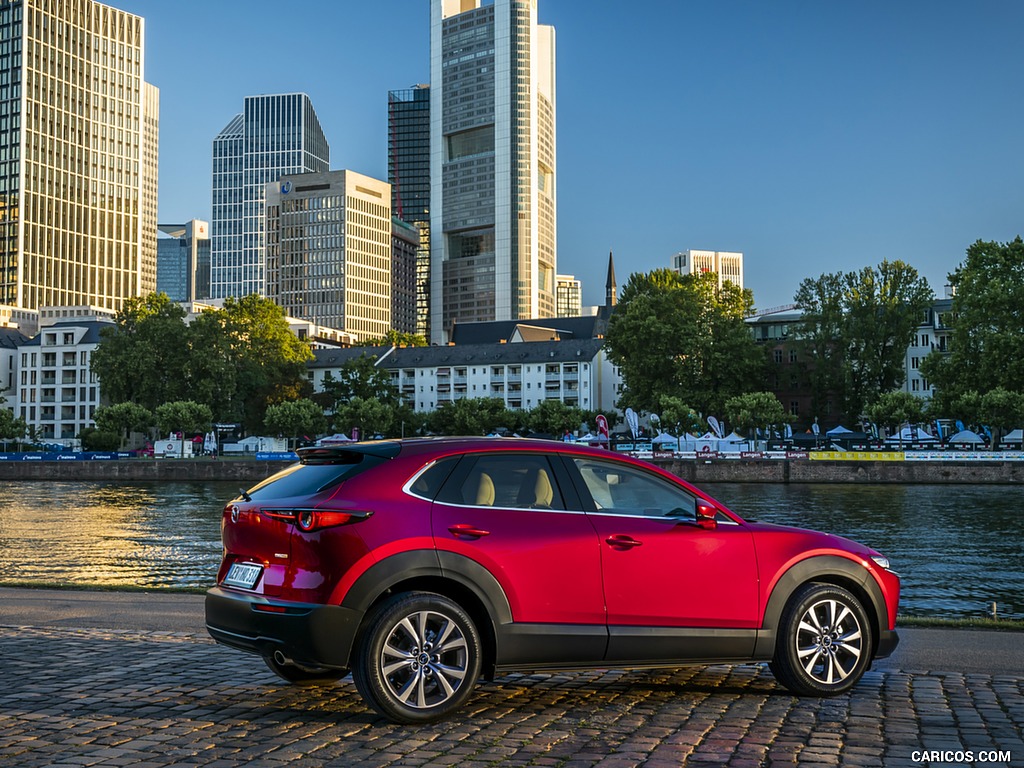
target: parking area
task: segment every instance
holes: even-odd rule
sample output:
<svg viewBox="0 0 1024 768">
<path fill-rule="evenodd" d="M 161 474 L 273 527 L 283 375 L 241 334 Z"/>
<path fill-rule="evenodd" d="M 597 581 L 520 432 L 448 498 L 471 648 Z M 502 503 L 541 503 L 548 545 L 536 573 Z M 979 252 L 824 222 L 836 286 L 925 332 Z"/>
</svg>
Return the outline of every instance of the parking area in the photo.
<svg viewBox="0 0 1024 768">
<path fill-rule="evenodd" d="M 981 764 L 1024 765 L 1024 680 L 1020 674 L 1003 676 L 871 671 L 851 695 L 826 700 L 794 698 L 776 685 L 768 670 L 760 666 L 688 668 L 668 671 L 611 671 L 509 676 L 481 685 L 469 706 L 450 721 L 426 727 L 397 726 L 382 720 L 365 707 L 348 679 L 331 688 L 303 689 L 281 684 L 257 658 L 221 648 L 200 633 L 1 626 L 0 635 L 3 684 L 0 690 L 0 765 L 27 768 L 46 766 L 364 766 L 528 766 L 601 767 L 708 765 L 747 766 L 800 765 L 877 766 Z"/>
</svg>

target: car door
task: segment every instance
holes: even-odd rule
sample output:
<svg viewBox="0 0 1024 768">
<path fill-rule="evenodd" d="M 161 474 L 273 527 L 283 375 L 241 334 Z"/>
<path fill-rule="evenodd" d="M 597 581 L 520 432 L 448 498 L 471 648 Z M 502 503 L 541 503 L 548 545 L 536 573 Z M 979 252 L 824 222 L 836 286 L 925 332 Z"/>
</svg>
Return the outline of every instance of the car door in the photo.
<svg viewBox="0 0 1024 768">
<path fill-rule="evenodd" d="M 567 509 L 560 483 L 547 456 L 541 453 L 499 453 L 467 454 L 436 496 L 432 509 L 432 530 L 437 549 L 462 555 L 483 566 L 497 580 L 506 595 L 514 623 L 599 626 L 604 635 L 605 617 L 601 579 L 599 542 L 592 522 L 581 509 Z"/>
<path fill-rule="evenodd" d="M 601 543 L 602 570 L 610 635 L 609 658 L 615 660 L 708 657 L 704 649 L 716 656 L 741 657 L 751 653 L 758 619 L 758 590 L 756 561 L 752 536 L 745 527 L 720 512 L 714 528 L 700 526 L 696 517 L 698 498 L 677 483 L 644 468 L 613 459 L 573 457 L 566 460 Z"/>
</svg>

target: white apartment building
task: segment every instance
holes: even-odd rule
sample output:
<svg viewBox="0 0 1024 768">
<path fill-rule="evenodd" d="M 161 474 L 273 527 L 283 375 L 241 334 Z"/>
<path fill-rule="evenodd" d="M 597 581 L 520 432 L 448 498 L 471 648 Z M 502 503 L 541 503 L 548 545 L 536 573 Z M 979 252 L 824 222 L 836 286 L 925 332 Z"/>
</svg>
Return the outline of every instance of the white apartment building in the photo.
<svg viewBox="0 0 1024 768">
<path fill-rule="evenodd" d="M 905 367 L 906 377 L 903 387 L 904 391 L 923 398 L 931 398 L 935 391 L 934 386 L 920 374 L 920 363 L 933 351 L 948 352 L 950 330 L 946 322 L 952 309 L 952 298 L 936 299 L 926 310 L 905 355 Z"/>
<path fill-rule="evenodd" d="M 107 313 L 94 313 L 74 317 L 41 317 L 40 333 L 19 347 L 17 359 L 17 413 L 42 441 L 62 443 L 66 447 L 77 447 L 77 437 L 83 428 L 94 426 L 93 416 L 100 403 L 100 390 L 98 378 L 90 369 L 91 355 L 99 345 L 101 329 L 114 325 Z M 84 312 L 88 307 L 76 308 Z"/>
<path fill-rule="evenodd" d="M 546 400 L 558 400 L 569 406 L 606 413 L 613 412 L 622 387 L 622 381 L 617 369 L 607 359 L 601 339 L 532 342 L 518 341 L 514 338 L 507 343 L 471 344 L 447 346 L 319 350 L 310 368 L 314 391 L 322 391 L 324 375 L 329 371 L 337 379 L 344 362 L 364 354 L 378 357 L 376 366 L 388 371 L 395 389 L 402 399 L 417 412 L 432 412 L 444 404 L 472 398 L 495 398 L 503 400 L 507 408 L 530 410 Z"/>
<path fill-rule="evenodd" d="M 726 281 L 730 281 L 738 287 L 743 289 L 743 254 L 736 252 L 723 252 L 691 249 L 675 254 L 672 259 L 672 270 L 682 275 L 712 272 L 717 274 L 720 288 Z"/>
</svg>

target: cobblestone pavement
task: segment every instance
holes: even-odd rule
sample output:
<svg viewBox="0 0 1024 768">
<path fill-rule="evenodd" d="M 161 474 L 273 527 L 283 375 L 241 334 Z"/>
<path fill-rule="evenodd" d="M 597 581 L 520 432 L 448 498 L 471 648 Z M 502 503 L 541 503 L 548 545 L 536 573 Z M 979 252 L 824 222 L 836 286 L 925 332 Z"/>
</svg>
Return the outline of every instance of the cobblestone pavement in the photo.
<svg viewBox="0 0 1024 768">
<path fill-rule="evenodd" d="M 602 671 L 551 675 L 512 675 L 480 685 L 469 706 L 449 721 L 427 727 L 397 726 L 380 719 L 364 706 L 348 679 L 331 688 L 307 689 L 285 686 L 257 658 L 220 647 L 198 634 L 7 627 L 0 627 L 0 767 L 33 768 L 40 766 L 205 766 L 213 768 L 356 766 L 561 766 L 565 768 L 703 765 L 752 766 L 891 766 L 968 764 L 959 758 L 973 756 L 977 765 L 1024 765 L 1024 681 L 1021 677 L 871 671 L 851 694 L 833 699 L 798 699 L 785 693 L 762 666 L 688 668 L 653 672 Z M 949 755 L 920 755 L 921 750 Z"/>
</svg>

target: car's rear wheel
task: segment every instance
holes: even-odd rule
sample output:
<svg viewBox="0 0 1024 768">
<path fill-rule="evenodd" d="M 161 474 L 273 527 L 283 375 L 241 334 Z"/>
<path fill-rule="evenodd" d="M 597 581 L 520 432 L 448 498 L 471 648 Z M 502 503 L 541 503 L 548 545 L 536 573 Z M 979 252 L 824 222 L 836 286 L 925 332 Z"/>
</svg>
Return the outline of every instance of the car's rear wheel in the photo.
<svg viewBox="0 0 1024 768">
<path fill-rule="evenodd" d="M 456 602 L 435 593 L 413 592 L 396 595 L 384 602 L 369 616 L 359 641 L 353 666 L 353 679 L 360 693 L 373 709 L 394 722 L 407 723 L 428 723 L 442 719 L 460 707 L 471 694 L 480 671 L 481 661 L 481 645 L 478 631 L 469 615 Z"/>
<path fill-rule="evenodd" d="M 270 670 L 282 679 L 291 684 L 302 687 L 311 687 L 331 685 L 347 674 L 347 670 L 326 668 L 310 668 L 283 661 L 279 661 L 272 656 L 264 656 L 264 661 Z"/>
<path fill-rule="evenodd" d="M 778 682 L 797 695 L 826 696 L 841 694 L 854 686 L 869 666 L 872 654 L 872 631 L 867 614 L 859 600 L 846 589 L 831 584 L 808 584 L 794 593 L 782 614 L 774 659 L 769 665 Z"/>
</svg>

